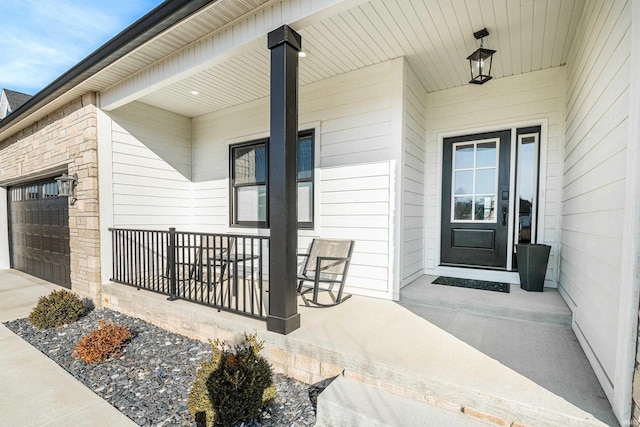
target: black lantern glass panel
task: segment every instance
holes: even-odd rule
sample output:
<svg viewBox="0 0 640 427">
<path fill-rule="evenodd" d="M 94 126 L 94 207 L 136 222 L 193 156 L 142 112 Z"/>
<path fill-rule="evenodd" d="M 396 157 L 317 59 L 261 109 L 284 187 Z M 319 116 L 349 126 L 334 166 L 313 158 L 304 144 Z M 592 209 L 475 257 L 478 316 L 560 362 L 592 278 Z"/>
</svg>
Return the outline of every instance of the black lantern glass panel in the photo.
<svg viewBox="0 0 640 427">
<path fill-rule="evenodd" d="M 480 47 L 467 58 L 470 63 L 471 80 L 468 82 L 475 84 L 483 84 L 492 78 L 491 74 L 492 60 L 493 55 L 496 51 L 495 50 L 487 49 Z"/>
<path fill-rule="evenodd" d="M 483 46 L 483 38 L 489 36 L 488 29 L 484 28 L 474 33 L 475 40 L 480 40 L 480 48 L 467 57 L 470 63 L 471 80 L 468 82 L 475 84 L 482 84 L 491 79 L 492 59 L 493 55 L 497 51 L 489 49 L 485 49 Z"/>
</svg>

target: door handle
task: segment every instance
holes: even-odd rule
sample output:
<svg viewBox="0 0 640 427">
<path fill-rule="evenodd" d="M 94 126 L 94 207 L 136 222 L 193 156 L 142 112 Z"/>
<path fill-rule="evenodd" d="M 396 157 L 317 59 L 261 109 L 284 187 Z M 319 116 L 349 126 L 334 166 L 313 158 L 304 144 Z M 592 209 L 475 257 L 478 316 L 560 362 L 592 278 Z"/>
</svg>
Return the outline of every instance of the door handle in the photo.
<svg viewBox="0 0 640 427">
<path fill-rule="evenodd" d="M 507 207 L 505 206 L 504 205 L 502 211 L 503 215 L 502 222 L 502 226 L 506 226 L 507 225 L 506 221 L 507 215 Z"/>
</svg>

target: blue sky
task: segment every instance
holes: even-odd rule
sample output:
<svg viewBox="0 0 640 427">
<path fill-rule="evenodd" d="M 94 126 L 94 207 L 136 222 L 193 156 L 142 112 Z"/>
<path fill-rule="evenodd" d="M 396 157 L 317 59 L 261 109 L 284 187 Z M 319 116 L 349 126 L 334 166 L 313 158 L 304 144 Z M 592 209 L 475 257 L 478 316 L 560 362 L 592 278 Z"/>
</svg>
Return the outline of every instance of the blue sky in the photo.
<svg viewBox="0 0 640 427">
<path fill-rule="evenodd" d="M 5 88 L 34 95 L 54 80 L 132 23 L 162 2 L 162 0 L 0 0 L 0 71 L 0 88 Z"/>
</svg>

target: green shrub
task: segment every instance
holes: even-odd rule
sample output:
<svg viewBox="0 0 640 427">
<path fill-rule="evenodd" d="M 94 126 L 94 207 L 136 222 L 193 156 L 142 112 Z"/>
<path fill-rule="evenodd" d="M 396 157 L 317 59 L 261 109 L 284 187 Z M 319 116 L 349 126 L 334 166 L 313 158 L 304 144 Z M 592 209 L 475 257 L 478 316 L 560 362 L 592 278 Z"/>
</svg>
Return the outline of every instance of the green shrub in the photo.
<svg viewBox="0 0 640 427">
<path fill-rule="evenodd" d="M 125 325 L 117 325 L 113 323 L 100 320 L 100 325 L 98 329 L 90 332 L 78 342 L 74 349 L 73 356 L 82 360 L 89 364 L 98 363 L 103 361 L 110 357 L 118 357 L 121 353 L 122 348 L 126 342 L 131 338 L 131 333 Z"/>
<path fill-rule="evenodd" d="M 29 319 L 36 328 L 40 329 L 61 327 L 65 324 L 72 323 L 80 319 L 86 312 L 84 305 L 77 295 L 64 289 L 62 290 L 53 291 L 50 295 L 46 296 L 40 297 L 36 306 L 29 315 Z"/>
<path fill-rule="evenodd" d="M 217 423 L 227 426 L 231 426 L 239 421 L 258 417 L 264 405 L 275 397 L 276 391 L 273 385 L 271 368 L 267 361 L 259 353 L 263 347 L 263 343 L 257 341 L 256 335 L 249 335 L 245 334 L 243 342 L 234 346 L 229 346 L 217 339 L 211 343 L 213 350 L 213 355 L 211 359 L 203 362 L 196 374 L 196 378 L 188 397 L 188 408 L 199 426 L 212 426 Z"/>
</svg>

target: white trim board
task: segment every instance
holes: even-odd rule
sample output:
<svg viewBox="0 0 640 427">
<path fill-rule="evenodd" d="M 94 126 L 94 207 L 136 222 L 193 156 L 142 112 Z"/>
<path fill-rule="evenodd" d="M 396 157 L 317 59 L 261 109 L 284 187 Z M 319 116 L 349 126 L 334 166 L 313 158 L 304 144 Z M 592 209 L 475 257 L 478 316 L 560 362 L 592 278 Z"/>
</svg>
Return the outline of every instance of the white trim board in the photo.
<svg viewBox="0 0 640 427">
<path fill-rule="evenodd" d="M 0 225 L 1 229 L 0 234 L 0 269 L 9 269 L 10 267 L 9 233 L 9 223 L 7 191 L 6 187 L 0 187 Z"/>
<path fill-rule="evenodd" d="M 99 230 L 100 236 L 101 279 L 103 283 L 108 283 L 113 276 L 113 257 L 111 243 L 111 233 L 108 229 L 114 226 L 113 185 L 113 152 L 112 129 L 112 118 L 98 107 L 96 110 L 97 130 L 98 161 L 99 210 L 100 226 Z"/>
<path fill-rule="evenodd" d="M 616 375 L 614 379 L 615 385 L 613 392 L 612 407 L 619 420 L 630 420 L 633 409 L 632 401 L 634 397 L 634 373 L 638 335 L 638 309 L 640 297 L 640 262 L 638 256 L 640 249 L 640 170 L 638 166 L 640 161 L 640 149 L 637 143 L 640 137 L 640 54 L 637 48 L 633 48 L 630 53 L 631 59 L 629 121 L 629 131 L 627 149 L 627 174 L 625 190 L 623 246 L 620 277 L 626 285 L 621 288 L 618 305 L 620 327 L 618 329 L 615 368 Z M 640 3 L 636 1 L 631 4 L 632 13 L 631 24 L 631 46 L 637 46 L 640 41 Z"/>
</svg>

